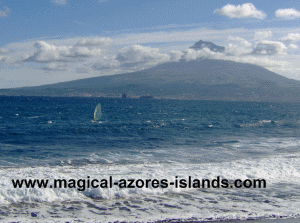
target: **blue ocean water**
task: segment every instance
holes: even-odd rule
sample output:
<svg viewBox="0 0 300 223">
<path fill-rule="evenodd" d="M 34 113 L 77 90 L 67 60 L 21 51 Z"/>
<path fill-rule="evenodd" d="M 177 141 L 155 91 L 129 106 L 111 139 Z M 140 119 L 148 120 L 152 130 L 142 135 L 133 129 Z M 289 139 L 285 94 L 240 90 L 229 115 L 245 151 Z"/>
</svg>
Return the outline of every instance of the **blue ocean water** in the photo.
<svg viewBox="0 0 300 223">
<path fill-rule="evenodd" d="M 0 97 L 0 220 L 5 221 L 19 220 L 23 222 L 31 222 L 35 220 L 48 222 L 52 219 L 63 222 L 68 219 L 78 219 L 91 222 L 134 221 L 161 221 L 173 219 L 184 221 L 242 220 L 266 218 L 300 218 L 300 192 L 300 149 L 300 104 L 284 103 L 201 101 L 139 99 L 80 98 L 20 97 Z M 117 187 L 111 188 L 94 188 L 80 191 L 76 189 L 28 188 L 13 189 L 11 179 L 82 179 L 87 177 L 100 179 L 112 176 L 116 179 L 126 178 L 139 179 L 173 179 L 177 176 L 184 178 L 191 176 L 198 178 L 214 179 L 219 176 L 230 180 L 259 178 L 267 180 L 267 188 L 218 189 L 149 188 L 121 189 Z M 103 118 L 99 121 L 93 122 L 93 111 L 99 102 L 102 106 Z"/>
</svg>

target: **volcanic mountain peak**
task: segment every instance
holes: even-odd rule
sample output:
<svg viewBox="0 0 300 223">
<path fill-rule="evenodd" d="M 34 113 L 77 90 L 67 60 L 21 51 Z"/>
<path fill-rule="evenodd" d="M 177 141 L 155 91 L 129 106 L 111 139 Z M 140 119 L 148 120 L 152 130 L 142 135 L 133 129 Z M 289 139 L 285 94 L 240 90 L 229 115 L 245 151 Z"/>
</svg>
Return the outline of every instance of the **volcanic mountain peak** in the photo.
<svg viewBox="0 0 300 223">
<path fill-rule="evenodd" d="M 199 40 L 201 41 L 196 42 L 193 46 L 190 47 L 190 49 L 200 50 L 204 48 L 209 48 L 211 51 L 216 52 L 223 52 L 225 49 L 225 47 L 220 46 L 213 44 L 215 43 Z"/>
</svg>

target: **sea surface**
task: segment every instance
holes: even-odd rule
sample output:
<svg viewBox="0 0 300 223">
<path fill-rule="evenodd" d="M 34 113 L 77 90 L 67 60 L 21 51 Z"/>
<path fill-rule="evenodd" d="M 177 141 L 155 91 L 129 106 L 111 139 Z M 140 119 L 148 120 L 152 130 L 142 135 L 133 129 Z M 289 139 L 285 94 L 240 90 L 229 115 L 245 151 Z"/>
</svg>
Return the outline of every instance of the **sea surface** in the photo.
<svg viewBox="0 0 300 223">
<path fill-rule="evenodd" d="M 238 220 L 287 218 L 300 218 L 300 104 L 293 103 L 231 102 L 139 99 L 23 97 L 0 97 L 0 222 L 10 222 L 14 221 L 27 222 L 113 222 L 117 221 L 136 222 L 203 221 Z M 50 183 L 55 179 L 108 179 L 112 177 L 114 182 L 123 179 L 166 179 L 170 182 L 180 179 L 188 179 L 189 176 L 199 179 L 228 179 L 231 183 L 237 179 L 265 179 L 267 188 L 183 188 L 177 187 L 120 188 L 116 186 L 109 188 L 86 188 L 82 190 L 74 188 L 13 188 L 12 179 L 48 179 Z M 93 120 L 94 109 L 99 102 L 102 106 L 102 119 L 98 121 Z"/>
</svg>

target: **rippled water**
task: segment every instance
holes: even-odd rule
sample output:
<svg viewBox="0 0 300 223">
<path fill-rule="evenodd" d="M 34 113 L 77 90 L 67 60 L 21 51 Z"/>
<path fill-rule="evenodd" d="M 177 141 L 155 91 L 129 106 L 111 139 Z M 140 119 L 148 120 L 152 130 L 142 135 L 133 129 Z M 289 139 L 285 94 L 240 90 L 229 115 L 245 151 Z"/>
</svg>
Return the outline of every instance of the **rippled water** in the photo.
<svg viewBox="0 0 300 223">
<path fill-rule="evenodd" d="M 169 219 L 200 221 L 234 219 L 248 219 L 286 217 L 294 217 L 299 218 L 300 170 L 299 164 L 300 104 L 282 103 L 228 102 L 124 99 L 83 98 L 4 97 L 0 97 L 0 177 L 0 220 L 7 221 L 18 220 L 28 222 L 35 220 L 49 222 L 50 220 L 63 222 L 68 219 L 79 219 L 90 222 L 129 221 L 161 221 Z M 190 176 L 197 178 L 214 179 L 218 177 L 232 180 L 260 178 L 267 180 L 267 188 L 259 189 L 255 188 L 229 189 L 214 188 L 210 189 L 150 188 L 121 189 L 117 187 L 89 189 L 82 191 L 75 189 L 24 189 L 14 189 L 11 182 L 12 179 L 84 179 L 88 177 L 98 179 L 108 178 L 110 175 L 117 179 L 168 179 L 172 181 L 175 177 L 186 178 Z M 101 121 L 93 122 L 93 112 L 97 103 L 101 103 L 103 115 Z"/>
</svg>

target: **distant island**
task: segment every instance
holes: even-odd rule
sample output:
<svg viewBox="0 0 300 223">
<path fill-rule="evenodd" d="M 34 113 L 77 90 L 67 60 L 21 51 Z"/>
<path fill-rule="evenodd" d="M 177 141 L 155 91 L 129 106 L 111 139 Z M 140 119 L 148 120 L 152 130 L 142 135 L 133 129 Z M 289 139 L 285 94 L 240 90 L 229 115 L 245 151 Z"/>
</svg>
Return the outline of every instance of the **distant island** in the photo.
<svg viewBox="0 0 300 223">
<path fill-rule="evenodd" d="M 238 101 L 265 101 L 300 102 L 300 81 L 289 79 L 261 67 L 251 64 L 222 60 L 202 59 L 191 61 L 184 61 L 165 63 L 145 70 L 128 73 L 97 77 L 65 82 L 34 87 L 29 87 L 9 89 L 0 89 L 0 95 L 15 96 L 42 96 L 65 97 L 106 97 L 141 98 L 185 99 L 192 100 L 215 100 Z M 206 47 L 215 52 L 222 52 L 225 48 L 214 44 L 210 42 L 206 42 L 201 40 L 190 47 L 196 50 Z"/>
</svg>

